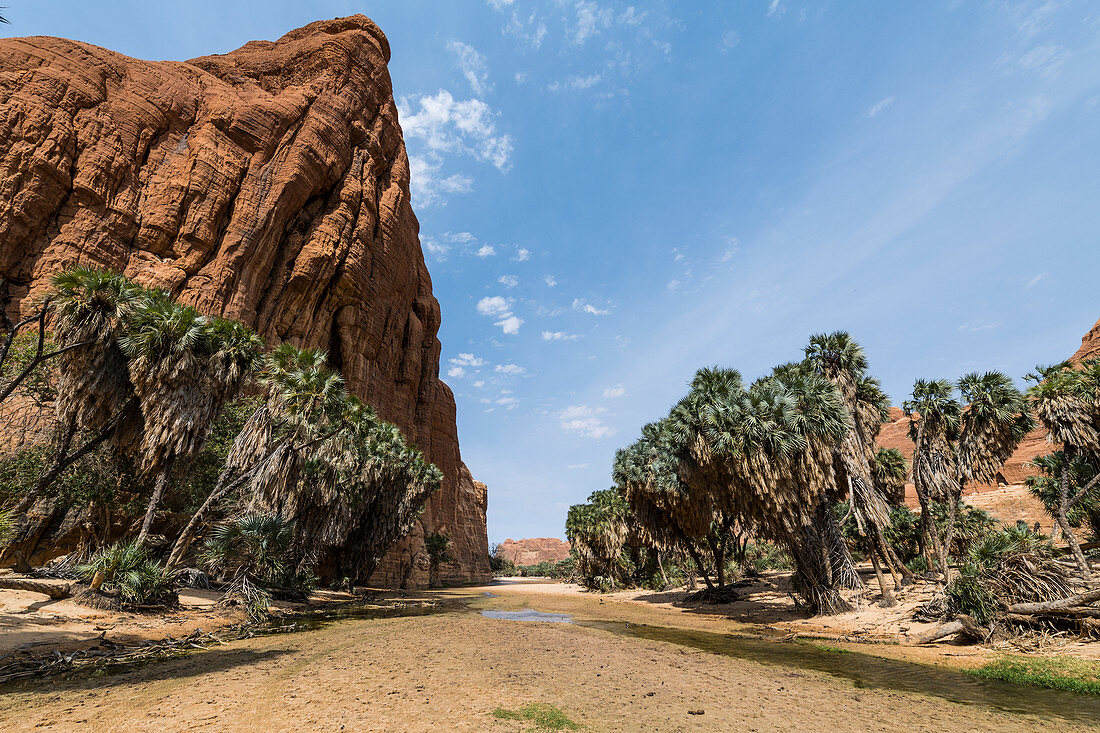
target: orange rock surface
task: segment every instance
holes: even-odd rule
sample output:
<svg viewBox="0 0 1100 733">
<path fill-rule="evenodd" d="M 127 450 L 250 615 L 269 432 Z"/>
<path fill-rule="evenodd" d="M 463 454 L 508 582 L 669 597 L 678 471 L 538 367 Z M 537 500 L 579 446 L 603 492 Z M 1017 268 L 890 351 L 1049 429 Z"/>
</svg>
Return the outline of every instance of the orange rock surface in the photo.
<svg viewBox="0 0 1100 733">
<path fill-rule="evenodd" d="M 525 566 L 532 565 L 545 561 L 556 562 L 567 559 L 570 553 L 570 543 L 556 538 L 533 538 L 516 540 L 508 539 L 501 543 L 497 550 L 497 555 L 510 561 L 517 566 Z"/>
<path fill-rule="evenodd" d="M 409 166 L 387 68 L 390 52 L 386 37 L 372 21 L 361 15 L 309 24 L 274 41 L 254 41 L 233 52 L 184 62 L 136 60 L 89 44 L 47 37 L 0 40 L 0 274 L 8 287 L 8 312 L 27 311 L 57 270 L 78 263 L 118 269 L 145 285 L 161 287 L 204 312 L 243 320 L 271 341 L 326 348 L 354 391 L 395 424 L 446 474 L 443 487 L 431 500 L 418 530 L 392 551 L 375 576 L 376 583 L 425 585 L 428 569 L 421 542 L 424 532 L 449 532 L 456 561 L 443 570 L 444 581 L 469 581 L 489 578 L 485 522 L 486 492 L 460 461 L 453 394 L 439 379 L 439 308 L 423 258 L 409 192 Z"/>
</svg>

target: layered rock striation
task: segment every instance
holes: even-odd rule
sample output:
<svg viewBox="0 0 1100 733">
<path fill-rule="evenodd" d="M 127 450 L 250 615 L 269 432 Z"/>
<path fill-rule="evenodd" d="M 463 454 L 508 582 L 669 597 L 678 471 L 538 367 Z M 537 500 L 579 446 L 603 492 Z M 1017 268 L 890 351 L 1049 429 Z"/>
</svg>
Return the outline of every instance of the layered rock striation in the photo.
<svg viewBox="0 0 1100 733">
<path fill-rule="evenodd" d="M 557 562 L 567 559 L 570 554 L 570 543 L 556 538 L 532 538 L 516 540 L 507 539 L 497 547 L 497 556 L 510 561 L 517 566 L 525 566 L 537 564 L 544 561 Z"/>
<path fill-rule="evenodd" d="M 254 41 L 233 52 L 181 62 L 136 60 L 86 43 L 43 37 L 0 40 L 0 268 L 11 314 L 28 310 L 57 270 L 79 263 L 116 269 L 145 285 L 160 287 L 204 312 L 239 319 L 272 341 L 326 349 L 352 390 L 398 426 L 445 474 L 443 488 L 431 499 L 417 531 L 391 552 L 374 577 L 378 583 L 421 585 L 428 580 L 422 541 L 424 532 L 448 532 L 456 561 L 443 569 L 442 578 L 453 583 L 490 577 L 485 526 L 486 488 L 472 479 L 460 458 L 453 394 L 439 378 L 440 311 L 423 258 L 409 192 L 409 166 L 387 68 L 391 49 L 375 23 L 361 15 L 310 24 L 275 41 Z"/>
</svg>

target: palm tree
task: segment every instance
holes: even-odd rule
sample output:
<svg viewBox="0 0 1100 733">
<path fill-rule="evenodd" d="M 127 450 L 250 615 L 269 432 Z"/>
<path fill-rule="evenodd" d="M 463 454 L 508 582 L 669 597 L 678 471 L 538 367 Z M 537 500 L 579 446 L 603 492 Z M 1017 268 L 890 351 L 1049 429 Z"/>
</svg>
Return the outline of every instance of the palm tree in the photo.
<svg viewBox="0 0 1100 733">
<path fill-rule="evenodd" d="M 213 423 L 226 401 L 235 396 L 258 364 L 264 342 L 241 323 L 203 316 L 194 308 L 176 303 L 164 292 L 155 292 L 119 342 L 128 358 L 128 372 L 140 405 L 143 421 L 143 436 L 137 451 L 140 466 L 144 473 L 155 477 L 154 488 L 136 541 L 139 546 L 145 542 L 174 466 L 186 463 L 202 449 Z"/>
<path fill-rule="evenodd" d="M 955 385 L 945 380 L 916 380 L 912 396 L 903 406 L 910 419 L 910 437 L 914 440 L 913 475 L 922 510 L 922 534 L 926 555 L 929 547 L 933 549 L 946 581 L 950 579 L 949 556 L 962 492 L 967 481 L 994 482 L 998 472 L 1034 424 L 1026 398 L 1003 373 L 994 371 L 983 374 L 972 373 L 965 376 Z M 946 503 L 948 514 L 945 536 L 941 538 L 932 517 L 931 501 Z M 955 398 L 956 385 L 966 406 Z"/>
<path fill-rule="evenodd" d="M 589 587 L 598 587 L 597 578 L 607 578 L 613 584 L 624 579 L 623 562 L 623 550 L 631 531 L 632 519 L 629 506 L 617 488 L 593 492 L 586 503 L 570 506 L 566 521 L 566 534 L 577 561 L 576 570 Z"/>
<path fill-rule="evenodd" d="M 904 503 L 905 484 L 909 474 L 909 466 L 900 450 L 893 448 L 878 448 L 875 454 L 875 461 L 873 469 L 873 477 L 877 487 L 890 504 L 896 505 Z"/>
<path fill-rule="evenodd" d="M 347 398 L 342 377 L 326 367 L 327 356 L 323 350 L 301 349 L 285 342 L 263 358 L 263 368 L 258 378 L 267 390 L 266 400 L 254 411 L 235 440 L 213 490 L 189 521 L 177 539 L 170 553 L 168 564 L 173 567 L 182 561 L 208 512 L 223 498 L 246 484 L 269 485 L 282 480 L 282 488 L 295 482 L 310 453 L 343 428 Z"/>
<path fill-rule="evenodd" d="M 812 335 L 805 350 L 806 366 L 833 383 L 843 398 L 851 420 L 851 425 L 843 441 L 834 448 L 834 469 L 837 477 L 836 498 L 846 495 L 859 532 L 868 539 L 869 552 L 885 606 L 897 604 L 886 582 L 881 567 L 884 563 L 892 574 L 895 587 L 899 586 L 908 571 L 893 555 L 883 537 L 883 529 L 889 525 L 889 505 L 873 480 L 875 440 L 889 413 L 889 399 L 876 379 L 865 374 L 869 363 L 860 345 L 845 332 Z"/>
<path fill-rule="evenodd" d="M 125 356 L 118 347 L 118 339 L 127 329 L 132 318 L 145 305 L 147 292 L 120 274 L 101 269 L 78 267 L 54 275 L 50 306 L 54 316 L 52 325 L 59 347 L 55 353 L 58 374 L 56 408 L 59 425 L 58 447 L 54 459 L 33 490 L 23 497 L 15 509 L 17 515 L 24 514 L 67 467 L 109 439 L 118 444 L 124 442 L 123 429 L 132 422 L 134 403 L 133 387 L 128 377 Z M 91 437 L 81 446 L 73 450 L 72 443 L 81 430 Z M 40 337 L 44 332 L 44 318 L 40 324 Z"/>
<path fill-rule="evenodd" d="M 948 503 L 957 490 L 958 480 L 958 468 L 954 446 L 958 439 L 962 408 L 953 397 L 954 389 L 952 384 L 945 380 L 928 380 L 917 379 L 910 399 L 903 403 L 903 410 L 909 418 L 909 436 L 915 445 L 912 463 L 913 479 L 921 509 L 921 547 L 931 567 L 938 562 L 947 581 L 949 575 L 948 561 L 932 514 L 932 501 Z"/>
<path fill-rule="evenodd" d="M 1091 569 L 1072 528 L 1070 515 L 1081 502 L 1088 499 L 1100 483 L 1100 411 L 1100 361 L 1088 360 L 1077 369 L 1067 363 L 1039 369 L 1028 377 L 1038 383 L 1028 391 L 1038 418 L 1046 430 L 1049 442 L 1061 444 L 1062 450 L 1033 462 L 1055 482 L 1054 501 L 1046 504 L 1066 539 L 1077 563 L 1087 581 L 1092 579 Z"/>
<path fill-rule="evenodd" d="M 426 552 L 429 558 L 429 587 L 434 587 L 439 566 L 446 562 L 454 560 L 449 551 L 451 543 L 449 535 L 436 532 L 426 536 L 424 543 Z"/>
</svg>

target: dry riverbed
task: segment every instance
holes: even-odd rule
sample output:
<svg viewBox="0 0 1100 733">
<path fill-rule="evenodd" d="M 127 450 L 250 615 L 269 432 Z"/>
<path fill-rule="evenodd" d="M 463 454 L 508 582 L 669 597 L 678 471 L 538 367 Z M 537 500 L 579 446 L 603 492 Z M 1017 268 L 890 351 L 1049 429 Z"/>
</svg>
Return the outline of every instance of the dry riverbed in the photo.
<svg viewBox="0 0 1100 733">
<path fill-rule="evenodd" d="M 100 731 L 239 730 L 517 731 L 530 729 L 529 724 L 493 717 L 498 708 L 514 710 L 535 702 L 552 704 L 590 730 L 887 730 L 891 731 L 1034 730 L 1081 730 L 1087 723 L 1023 716 L 898 690 L 856 687 L 849 679 L 796 665 L 770 664 L 712 653 L 665 641 L 627 636 L 583 625 L 585 619 L 673 628 L 718 636 L 751 628 L 735 618 L 737 608 L 709 607 L 704 611 L 671 605 L 677 597 L 632 592 L 601 596 L 560 584 L 513 582 L 430 594 L 441 599 L 465 598 L 473 609 L 517 610 L 526 608 L 571 614 L 582 624 L 542 623 L 490 619 L 468 610 L 413 617 L 338 621 L 307 632 L 236 640 L 212 650 L 92 679 L 38 682 L 0 692 L 0 729 L 7 731 L 96 729 Z M 801 624 L 776 606 L 770 625 L 782 632 L 820 633 L 819 623 Z M 905 657 L 913 647 L 850 643 L 857 651 Z M 966 651 L 945 645 L 940 650 Z"/>
</svg>

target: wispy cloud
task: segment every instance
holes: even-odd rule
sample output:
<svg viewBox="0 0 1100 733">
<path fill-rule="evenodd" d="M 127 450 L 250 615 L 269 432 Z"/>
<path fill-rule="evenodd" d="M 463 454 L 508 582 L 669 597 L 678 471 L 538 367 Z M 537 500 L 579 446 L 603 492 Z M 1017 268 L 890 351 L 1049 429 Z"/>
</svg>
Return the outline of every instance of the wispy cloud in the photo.
<svg viewBox="0 0 1100 733">
<path fill-rule="evenodd" d="M 511 363 L 497 365 L 494 369 L 496 373 L 508 376 L 517 376 L 525 373 L 527 371 L 524 367 Z"/>
<path fill-rule="evenodd" d="M 958 325 L 958 331 L 964 333 L 974 333 L 984 331 L 997 329 L 1002 325 L 1001 321 L 974 320 L 963 324 Z"/>
<path fill-rule="evenodd" d="M 1047 277 L 1047 273 L 1038 273 L 1026 281 L 1024 287 L 1027 289 L 1033 288 L 1036 285 L 1041 281 Z"/>
<path fill-rule="evenodd" d="M 606 408 L 594 408 L 584 405 L 569 406 L 559 414 L 560 423 L 563 430 L 579 434 L 597 440 L 609 437 L 615 434 L 618 430 L 605 424 L 602 417 L 606 412 Z"/>
<path fill-rule="evenodd" d="M 521 248 L 517 250 L 513 260 L 517 262 L 523 262 L 528 261 L 531 257 L 531 252 L 527 249 Z"/>
<path fill-rule="evenodd" d="M 602 77 L 601 73 L 595 73 L 582 76 L 580 75 L 574 75 L 568 78 L 564 81 L 551 83 L 547 88 L 551 91 L 575 91 L 587 89 L 592 87 L 599 83 Z"/>
<path fill-rule="evenodd" d="M 562 341 L 575 340 L 580 337 L 578 335 L 560 331 L 552 331 L 544 330 L 541 334 L 542 341 Z"/>
<path fill-rule="evenodd" d="M 487 244 L 482 246 L 474 253 L 479 257 L 484 259 L 485 258 L 496 255 L 496 249 L 490 245 Z"/>
<path fill-rule="evenodd" d="M 894 96 L 889 96 L 872 105 L 867 111 L 865 116 L 872 119 L 894 104 L 895 98 Z"/>
<path fill-rule="evenodd" d="M 489 85 L 486 58 L 470 45 L 457 41 L 450 41 L 447 46 L 448 50 L 456 54 L 459 68 L 475 94 L 482 95 L 491 90 L 493 86 Z"/>
<path fill-rule="evenodd" d="M 581 463 L 577 464 L 569 464 L 567 467 L 568 470 L 576 470 L 586 468 L 588 465 L 588 463 Z"/>
<path fill-rule="evenodd" d="M 602 394 L 604 398 L 618 398 L 626 395 L 626 389 L 620 384 L 615 386 L 604 389 Z"/>
<path fill-rule="evenodd" d="M 514 288 L 518 285 L 519 281 L 515 275 L 506 274 L 499 277 L 497 282 L 509 289 Z"/>
<path fill-rule="evenodd" d="M 425 157 L 410 155 L 409 160 L 412 192 L 419 206 L 428 207 L 439 205 L 446 205 L 447 195 L 468 193 L 472 190 L 473 178 L 457 173 L 447 176 L 441 175 L 442 159 L 438 156 Z"/>
<path fill-rule="evenodd" d="M 551 288 L 556 286 L 557 282 L 555 278 L 551 275 L 546 275 L 543 279 L 546 285 Z"/>
</svg>

